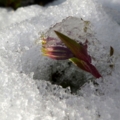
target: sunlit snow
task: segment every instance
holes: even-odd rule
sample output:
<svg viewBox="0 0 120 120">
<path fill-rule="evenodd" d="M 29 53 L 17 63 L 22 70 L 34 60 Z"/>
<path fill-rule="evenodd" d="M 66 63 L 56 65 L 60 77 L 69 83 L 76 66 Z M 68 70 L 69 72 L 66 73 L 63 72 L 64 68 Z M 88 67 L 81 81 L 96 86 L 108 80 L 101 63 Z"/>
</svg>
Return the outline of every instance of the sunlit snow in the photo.
<svg viewBox="0 0 120 120">
<path fill-rule="evenodd" d="M 120 64 L 119 66 L 120 56 L 119 52 L 120 48 L 120 4 L 119 0 L 76 0 L 59 0 L 54 2 L 43 8 L 43 7 L 36 5 L 25 7 L 20 8 L 15 11 L 11 9 L 0 8 L 0 71 L 0 120 L 119 120 L 120 118 Z M 41 34 L 45 33 L 52 27 L 57 23 L 59 23 L 64 19 L 70 16 L 88 21 L 92 24 L 92 28 L 94 32 L 95 37 L 100 43 L 98 56 L 102 54 L 104 50 L 108 54 L 111 46 L 114 48 L 114 57 L 113 66 L 112 72 L 107 74 L 103 71 L 101 71 L 103 78 L 97 79 L 93 82 L 88 82 L 81 87 L 81 89 L 78 89 L 76 93 L 72 94 L 69 87 L 63 89 L 60 85 L 52 84 L 49 80 L 51 71 L 50 66 L 54 66 L 54 71 L 61 67 L 62 69 L 66 68 L 66 63 L 56 61 L 46 57 L 42 55 L 41 50 L 41 44 L 36 44 L 40 39 Z M 65 78 L 68 80 L 71 74 L 79 71 L 79 69 L 73 66 L 65 72 Z M 98 67 L 103 68 L 107 65 L 106 61 L 101 61 L 101 66 L 98 65 Z M 103 56 L 103 58 L 107 56 Z"/>
</svg>

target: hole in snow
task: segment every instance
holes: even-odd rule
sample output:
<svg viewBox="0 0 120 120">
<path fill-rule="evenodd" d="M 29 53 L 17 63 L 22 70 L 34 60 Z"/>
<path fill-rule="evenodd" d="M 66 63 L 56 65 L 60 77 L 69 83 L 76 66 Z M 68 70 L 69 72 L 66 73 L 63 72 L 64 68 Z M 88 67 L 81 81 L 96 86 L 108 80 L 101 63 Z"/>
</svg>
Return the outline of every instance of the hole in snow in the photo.
<svg viewBox="0 0 120 120">
<path fill-rule="evenodd" d="M 22 60 L 22 66 L 23 72 L 25 72 L 27 74 L 33 73 L 33 78 L 36 80 L 44 80 L 49 81 L 53 84 L 61 85 L 63 88 L 70 87 L 72 92 L 74 93 L 78 90 L 79 90 L 82 85 L 89 81 L 93 81 L 96 79 L 91 75 L 81 70 L 77 67 L 67 60 L 63 61 L 59 61 L 53 60 L 42 55 L 41 50 L 40 52 L 41 47 L 41 43 L 40 45 L 37 46 L 37 45 L 31 48 L 23 55 Z M 88 51 L 89 53 L 92 57 L 92 62 L 96 67 L 102 75 L 103 77 L 111 74 L 112 70 L 109 66 L 111 63 L 111 61 L 109 53 L 103 46 L 95 37 L 95 33 L 90 29 L 92 29 L 91 25 L 89 21 L 85 21 L 82 19 L 81 19 L 70 17 L 67 18 L 62 21 L 63 22 L 58 23 L 49 29 L 45 34 L 51 37 L 55 37 L 55 35 L 53 31 L 56 30 L 63 33 L 76 40 L 83 43 L 87 40 L 86 39 L 88 40 Z"/>
</svg>

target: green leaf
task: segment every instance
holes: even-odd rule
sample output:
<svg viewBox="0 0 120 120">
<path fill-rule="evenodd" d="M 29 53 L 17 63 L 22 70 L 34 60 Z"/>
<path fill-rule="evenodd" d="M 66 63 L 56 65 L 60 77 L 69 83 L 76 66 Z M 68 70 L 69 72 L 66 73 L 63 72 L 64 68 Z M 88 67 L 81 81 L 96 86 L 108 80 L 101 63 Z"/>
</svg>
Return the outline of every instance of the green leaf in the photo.
<svg viewBox="0 0 120 120">
<path fill-rule="evenodd" d="M 66 46 L 70 49 L 73 54 L 78 55 L 80 51 L 79 48 L 80 50 L 80 46 L 77 42 L 63 34 L 57 31 L 54 32 L 57 34 L 57 35 Z"/>
<path fill-rule="evenodd" d="M 70 58 L 69 60 L 71 61 L 77 66 L 83 70 L 84 70 L 90 73 L 95 77 L 98 78 L 102 77 L 95 67 L 90 63 L 87 63 L 74 57 L 75 58 Z"/>
<path fill-rule="evenodd" d="M 86 71 L 89 72 L 91 71 L 86 63 L 87 62 L 85 62 L 74 57 L 72 58 L 69 59 L 69 60 L 74 63 L 77 67 L 81 68 L 81 69 Z"/>
<path fill-rule="evenodd" d="M 76 41 L 61 33 L 57 31 L 55 31 L 56 34 L 61 40 L 70 50 L 75 56 L 76 57 L 84 61 L 88 62 L 92 61 L 90 59 L 90 57 L 87 53 L 87 49 L 82 43 L 80 44 L 76 42 Z"/>
</svg>

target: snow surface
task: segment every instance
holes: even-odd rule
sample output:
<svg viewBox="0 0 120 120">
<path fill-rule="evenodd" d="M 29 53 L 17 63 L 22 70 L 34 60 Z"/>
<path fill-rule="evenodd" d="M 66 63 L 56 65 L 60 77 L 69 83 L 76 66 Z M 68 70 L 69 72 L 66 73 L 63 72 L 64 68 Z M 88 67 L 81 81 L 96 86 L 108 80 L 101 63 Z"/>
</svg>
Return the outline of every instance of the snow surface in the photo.
<svg viewBox="0 0 120 120">
<path fill-rule="evenodd" d="M 64 0 L 59 0 L 44 8 L 37 5 L 21 8 L 16 11 L 9 9 L 0 8 L 0 41 L 1 45 L 0 50 L 0 120 L 120 120 L 120 113 L 119 115 L 120 108 L 120 67 L 119 63 L 120 57 L 119 51 L 120 49 L 120 25 L 120 13 L 119 15 L 120 7 L 119 8 L 120 3 L 119 0 L 101 0 L 97 1 L 93 0 L 74 0 L 74 2 L 70 0 L 62 1 Z M 87 83 L 75 94 L 71 94 L 69 88 L 64 89 L 60 86 L 56 85 L 52 85 L 49 81 L 45 81 L 48 79 L 48 73 L 47 69 L 49 65 L 57 64 L 52 60 L 43 56 L 40 51 L 41 45 L 36 44 L 36 40 L 40 39 L 40 34 L 47 31 L 50 27 L 60 22 L 68 16 L 71 16 L 84 19 L 91 22 L 96 37 L 101 43 L 105 48 L 106 52 L 109 51 L 109 47 L 112 46 L 115 52 L 114 55 L 116 58 L 114 65 L 115 66 L 111 74 L 103 77 L 103 79 L 96 79 L 96 85 L 91 82 Z M 34 75 L 35 73 L 36 75 L 41 74 L 41 79 L 35 80 Z"/>
</svg>

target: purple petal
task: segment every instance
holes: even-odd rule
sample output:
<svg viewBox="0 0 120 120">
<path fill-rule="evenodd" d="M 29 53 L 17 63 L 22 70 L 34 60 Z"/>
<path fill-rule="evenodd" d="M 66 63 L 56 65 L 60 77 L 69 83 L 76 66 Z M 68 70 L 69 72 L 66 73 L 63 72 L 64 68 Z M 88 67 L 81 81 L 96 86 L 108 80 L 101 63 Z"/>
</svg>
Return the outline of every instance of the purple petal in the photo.
<svg viewBox="0 0 120 120">
<path fill-rule="evenodd" d="M 43 54 L 53 59 L 60 60 L 64 60 L 68 59 L 72 57 L 74 57 L 74 56 L 71 51 L 67 48 L 60 46 L 50 46 L 52 47 L 47 47 L 42 49 Z"/>
</svg>

